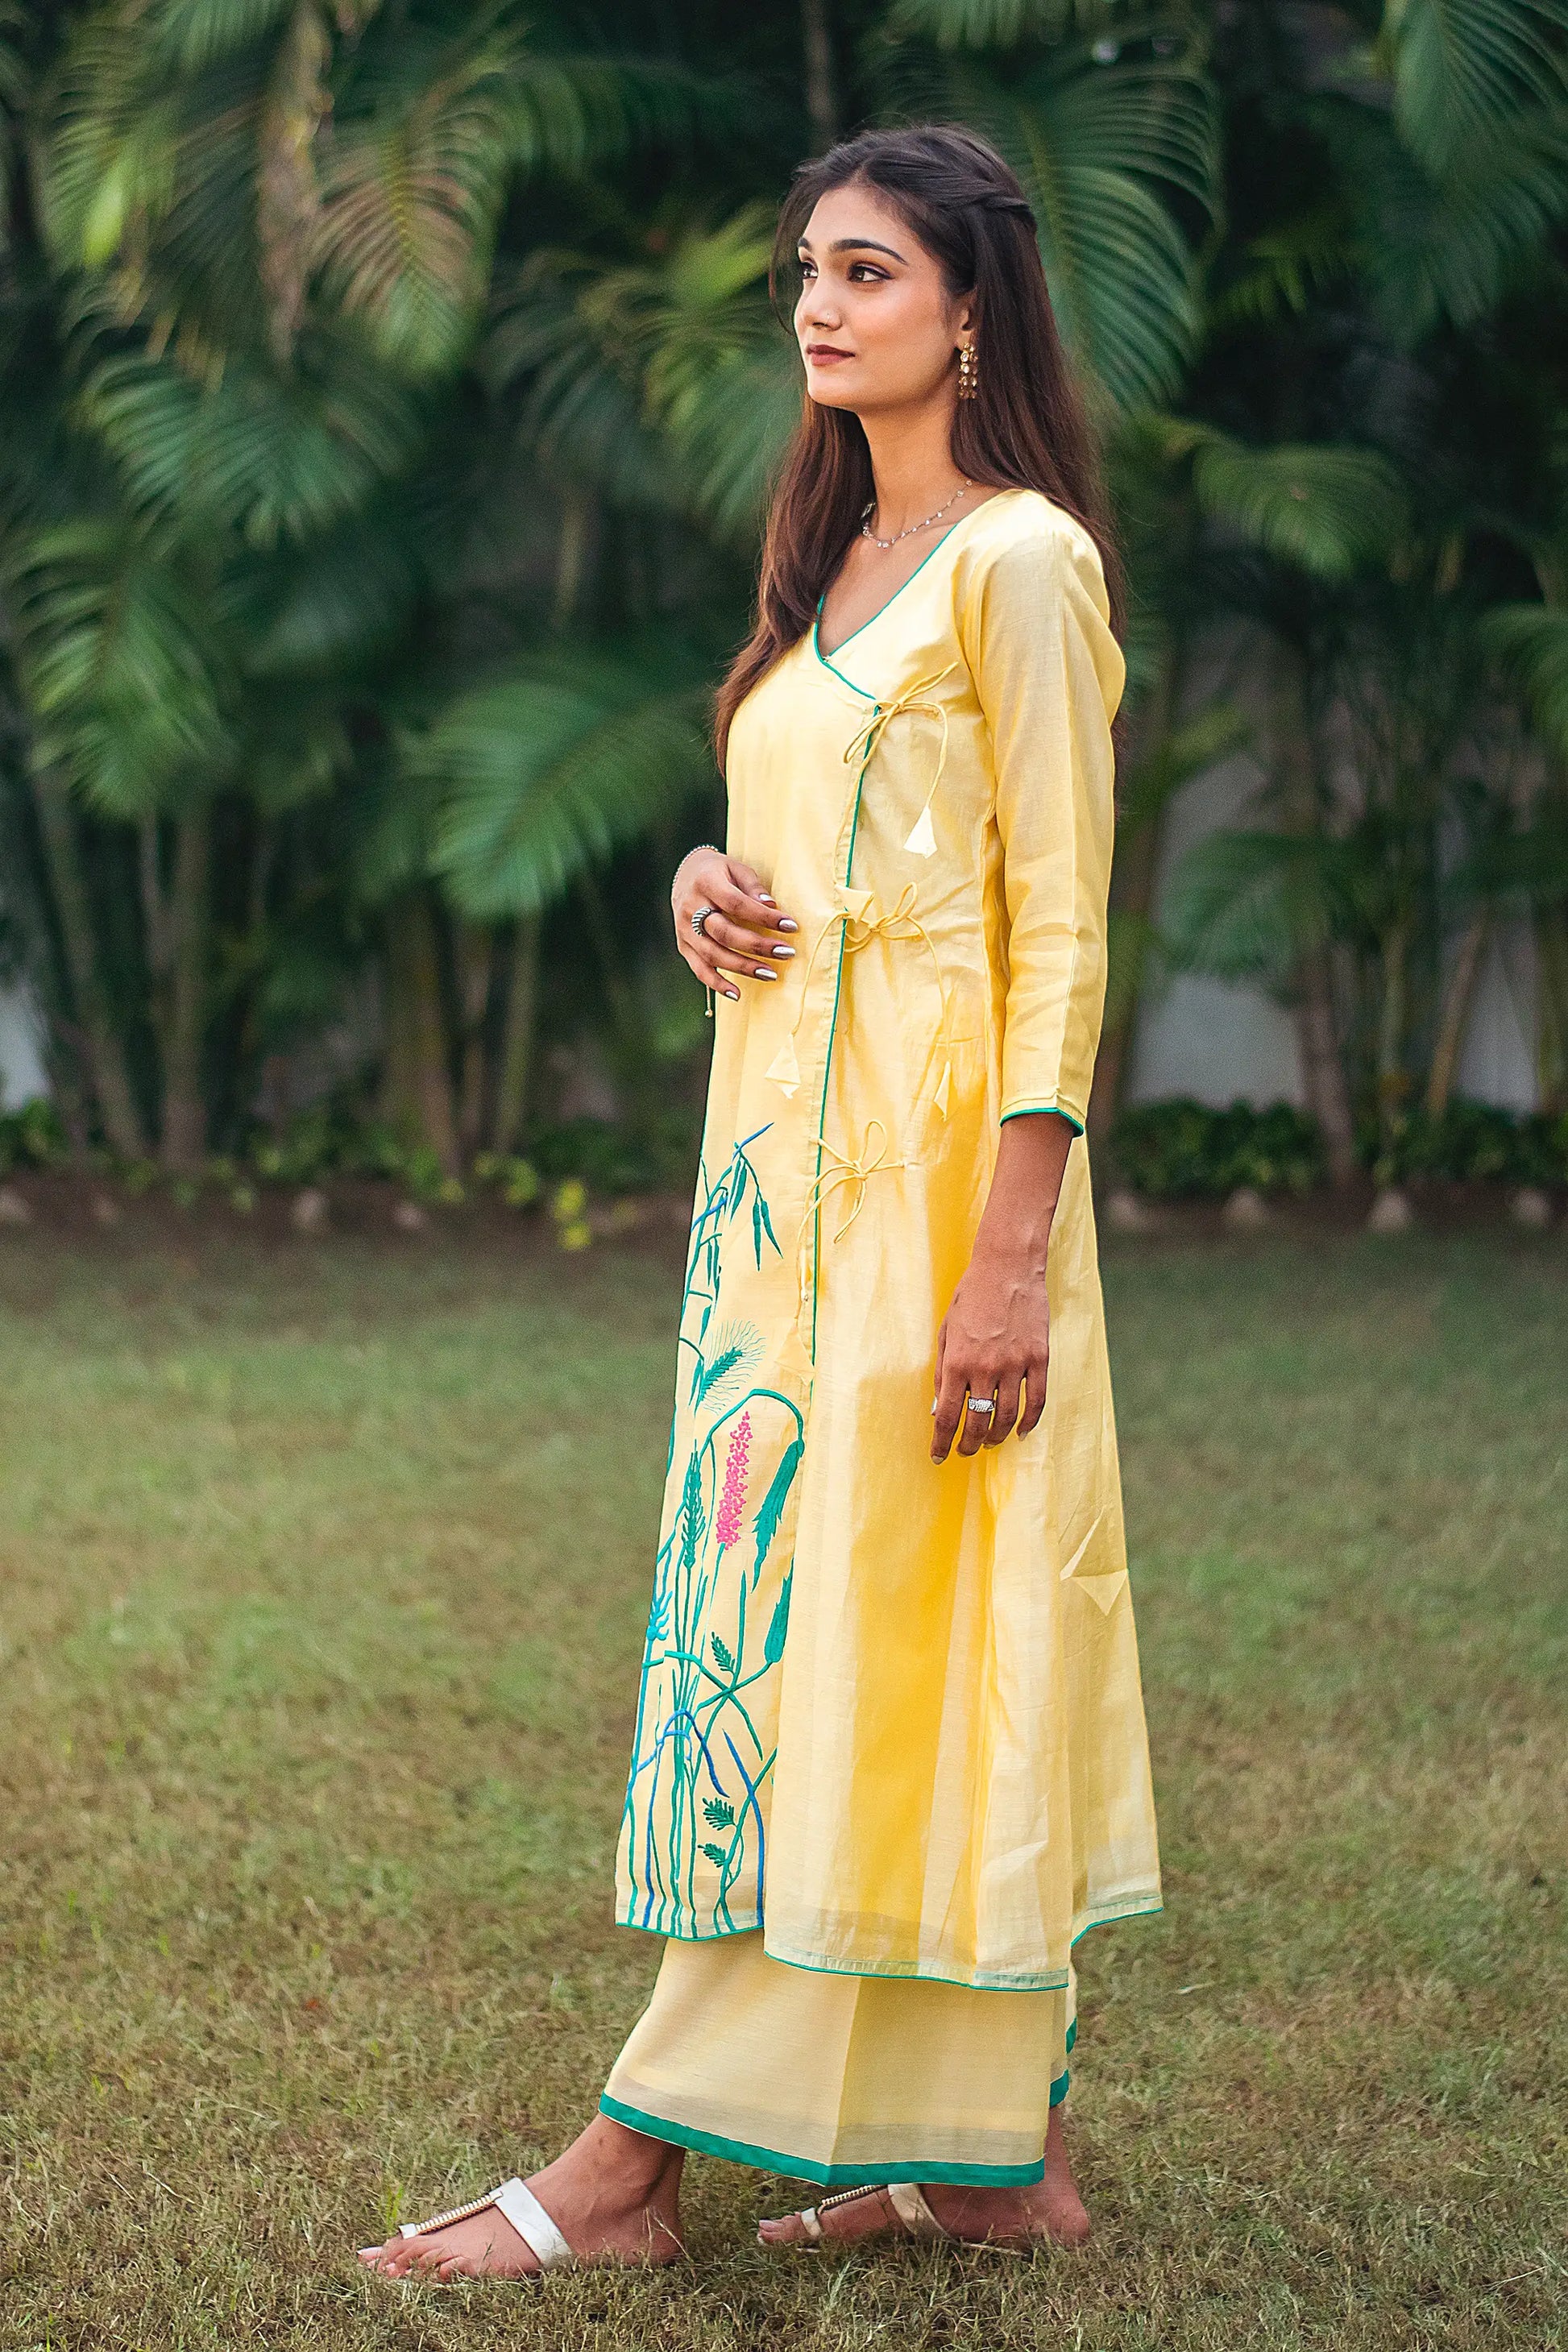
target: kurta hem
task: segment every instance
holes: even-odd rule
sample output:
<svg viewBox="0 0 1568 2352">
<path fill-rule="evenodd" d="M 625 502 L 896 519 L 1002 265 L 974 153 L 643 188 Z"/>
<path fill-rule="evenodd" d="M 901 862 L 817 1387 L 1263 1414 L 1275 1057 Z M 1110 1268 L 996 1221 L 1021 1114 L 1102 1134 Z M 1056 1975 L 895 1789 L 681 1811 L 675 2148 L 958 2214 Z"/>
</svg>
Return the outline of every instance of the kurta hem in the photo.
<svg viewBox="0 0 1568 2352">
<path fill-rule="evenodd" d="M 821 2165 L 796 2155 L 728 2139 L 622 2103 L 605 2093 L 600 2101 L 601 2112 L 634 2130 L 698 2152 L 809 2181 L 821 2188 L 880 2187 L 896 2179 L 940 2184 L 989 2186 L 1031 2185 L 1044 2179 L 1044 2157 L 1036 2164 L 988 2166 L 945 2163 L 913 2157 L 892 2158 L 875 2165 Z"/>
<path fill-rule="evenodd" d="M 684 1944 L 717 1943 L 749 1934 L 763 1933 L 763 1949 L 769 1958 L 809 1973 L 877 1978 L 951 1985 L 974 1990 L 1030 1992 L 1065 1989 L 1070 1978 L 1067 1968 L 1029 1972 L 975 1971 L 958 1975 L 923 1965 L 839 1960 L 818 1953 L 786 1949 L 767 1938 L 761 1918 L 741 1919 L 725 1927 L 703 1933 L 645 1923 L 622 1914 L 615 1923 Z M 1099 1906 L 1076 1919 L 1069 1939 L 1069 1949 L 1095 1927 L 1161 1913 L 1164 1908 L 1163 1897 L 1129 1899 Z"/>
</svg>

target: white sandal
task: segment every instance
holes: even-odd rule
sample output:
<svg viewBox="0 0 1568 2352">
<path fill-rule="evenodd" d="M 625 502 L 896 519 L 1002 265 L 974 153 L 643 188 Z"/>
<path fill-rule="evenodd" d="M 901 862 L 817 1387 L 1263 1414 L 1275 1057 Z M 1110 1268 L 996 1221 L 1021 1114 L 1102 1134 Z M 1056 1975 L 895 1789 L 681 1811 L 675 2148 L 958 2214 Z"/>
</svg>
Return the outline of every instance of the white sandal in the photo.
<svg viewBox="0 0 1568 2352">
<path fill-rule="evenodd" d="M 806 2244 L 816 2248 L 826 2239 L 819 2216 L 824 2211 L 869 2195 L 885 2193 L 904 2234 L 916 2239 L 950 2241 L 955 2236 L 939 2221 L 917 2182 L 904 2181 L 868 2185 L 838 2191 L 795 2215 L 805 2225 Z"/>
<path fill-rule="evenodd" d="M 542 2273 L 551 2269 L 584 2266 L 563 2235 L 526 2183 L 515 2176 L 480 2198 L 417 2223 L 399 2225 L 398 2236 L 407 2239 L 432 2233 L 492 2208 L 498 2210 L 533 2255 Z"/>
</svg>

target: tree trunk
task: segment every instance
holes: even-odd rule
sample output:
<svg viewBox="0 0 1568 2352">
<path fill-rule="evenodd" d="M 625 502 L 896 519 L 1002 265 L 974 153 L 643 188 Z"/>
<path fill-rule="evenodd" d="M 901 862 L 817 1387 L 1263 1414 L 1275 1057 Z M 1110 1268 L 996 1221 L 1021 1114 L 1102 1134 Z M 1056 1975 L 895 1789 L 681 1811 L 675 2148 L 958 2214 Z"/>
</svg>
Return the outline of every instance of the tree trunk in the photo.
<svg viewBox="0 0 1568 2352">
<path fill-rule="evenodd" d="M 1331 1187 L 1342 1192 L 1354 1182 L 1356 1172 L 1353 1117 L 1335 1011 L 1332 966 L 1327 941 L 1320 939 L 1300 950 L 1293 979 L 1292 1003 L 1299 1058 L 1308 1109 L 1321 1134 Z M 1282 815 L 1290 829 L 1317 835 L 1322 820 L 1309 709 L 1305 663 L 1296 648 L 1281 637 L 1274 640 L 1270 722 L 1276 789 Z"/>
<path fill-rule="evenodd" d="M 390 1123 L 406 1139 L 422 1142 L 434 1149 L 446 1173 L 456 1175 L 461 1164 L 448 1070 L 435 930 L 427 893 L 421 887 L 387 910 L 386 953 L 388 1052 L 384 1107 Z"/>
<path fill-rule="evenodd" d="M 653 1106 L 663 1083 L 653 1059 L 647 1014 L 635 987 L 628 979 L 621 938 L 617 935 L 597 879 L 591 868 L 584 867 L 576 879 L 584 912 L 586 932 L 596 957 L 614 1026 L 613 1047 L 617 1084 L 625 1098 L 645 1108 Z"/>
<path fill-rule="evenodd" d="M 97 945 L 72 814 L 63 786 L 46 774 L 36 781 L 36 797 L 41 834 L 89 1078 L 110 1149 L 126 1160 L 139 1159 L 147 1148 L 129 1078 L 122 1042 L 110 1015 L 106 994 L 99 978 Z"/>
<path fill-rule="evenodd" d="M 1331 1187 L 1344 1192 L 1355 1181 L 1356 1166 L 1353 1119 L 1335 1017 L 1331 965 L 1327 948 L 1321 945 L 1302 954 L 1297 969 L 1294 1010 L 1297 1044 L 1308 1108 L 1321 1134 Z"/>
<path fill-rule="evenodd" d="M 1436 1123 L 1443 1118 L 1450 1097 L 1489 927 L 1489 913 L 1483 908 L 1473 914 L 1462 936 L 1444 998 L 1426 1094 L 1426 1108 L 1428 1118 Z"/>
<path fill-rule="evenodd" d="M 1377 1042 L 1377 1086 L 1381 1147 L 1386 1156 L 1395 1141 L 1395 1124 L 1408 1090 L 1403 1057 L 1407 1010 L 1409 926 L 1404 917 L 1383 937 L 1381 955 L 1382 984 Z"/>
<path fill-rule="evenodd" d="M 1540 1108 L 1553 1116 L 1568 1112 L 1568 909 L 1557 908 L 1539 911 L 1534 927 L 1537 979 L 1538 1028 L 1537 1059 Z"/>
<path fill-rule="evenodd" d="M 568 627 L 578 614 L 585 584 L 594 509 L 592 493 L 579 487 L 570 485 L 563 488 L 552 602 L 552 625 L 558 631 Z"/>
<path fill-rule="evenodd" d="M 838 116 L 831 37 L 826 0 L 802 0 L 802 26 L 805 72 L 805 92 L 807 111 L 817 150 L 826 150 L 837 139 Z"/>
<path fill-rule="evenodd" d="M 1152 914 L 1166 802 L 1162 798 L 1132 830 L 1123 827 L 1118 841 L 1111 878 L 1111 911 L 1143 926 Z M 1090 1150 L 1097 1153 L 1111 1130 L 1126 1085 L 1142 994 L 1141 986 L 1131 992 L 1121 1010 L 1105 1026 L 1097 1054 L 1089 1109 L 1088 1130 Z M 1139 765 L 1147 767 L 1169 743 L 1178 716 L 1185 676 L 1186 654 L 1184 640 L 1173 635 L 1163 651 L 1142 729 Z"/>
<path fill-rule="evenodd" d="M 458 1125 L 462 1151 L 467 1158 L 480 1148 L 486 1127 L 487 1066 L 485 1054 L 487 1018 L 497 957 L 494 933 L 486 928 L 458 925 L 455 940 L 461 1024 Z"/>
<path fill-rule="evenodd" d="M 202 1065 L 208 1002 L 212 814 L 211 803 L 203 800 L 176 824 L 174 876 L 165 906 L 167 923 L 167 1015 L 162 1036 L 163 1087 L 162 1158 L 170 1170 L 188 1170 L 198 1165 L 205 1150 L 206 1124 Z"/>
<path fill-rule="evenodd" d="M 520 1151 L 527 1110 L 535 1029 L 542 919 L 536 915 L 521 918 L 516 926 L 505 1012 L 493 1133 L 495 1148 L 505 1154 Z"/>
</svg>

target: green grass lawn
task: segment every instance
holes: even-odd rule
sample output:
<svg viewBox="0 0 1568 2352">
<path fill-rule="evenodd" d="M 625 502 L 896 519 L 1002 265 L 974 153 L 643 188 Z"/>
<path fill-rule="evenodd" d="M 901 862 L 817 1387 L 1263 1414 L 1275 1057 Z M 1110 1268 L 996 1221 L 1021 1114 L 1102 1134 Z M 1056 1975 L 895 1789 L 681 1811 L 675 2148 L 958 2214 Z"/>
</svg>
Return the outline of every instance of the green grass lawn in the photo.
<svg viewBox="0 0 1568 2352">
<path fill-rule="evenodd" d="M 1100 1930 L 1079 1946 L 1081 2021 L 1068 2129 L 1098 2232 L 1085 2253 L 1021 2259 L 922 2249 L 781 2260 L 754 2244 L 753 2217 L 791 2201 L 778 2182 L 699 2158 L 689 2168 L 689 2271 L 553 2280 L 545 2290 L 389 2288 L 357 2272 L 355 2244 L 545 2158 L 580 2124 L 653 1976 L 658 1946 L 610 1925 L 611 1860 L 666 1445 L 677 1276 L 669 1250 L 605 1246 L 577 1261 L 468 1242 L 176 1244 L 109 1235 L 73 1253 L 27 1234 L 0 1237 L 0 2343 L 8 2347 L 524 2347 L 648 2352 L 1049 2347 L 1525 2347 L 1564 2342 L 1568 1961 L 1563 1739 L 1568 1612 L 1568 1239 L 1128 1241 L 1105 1268 L 1167 1887 L 1163 1915 Z"/>
</svg>

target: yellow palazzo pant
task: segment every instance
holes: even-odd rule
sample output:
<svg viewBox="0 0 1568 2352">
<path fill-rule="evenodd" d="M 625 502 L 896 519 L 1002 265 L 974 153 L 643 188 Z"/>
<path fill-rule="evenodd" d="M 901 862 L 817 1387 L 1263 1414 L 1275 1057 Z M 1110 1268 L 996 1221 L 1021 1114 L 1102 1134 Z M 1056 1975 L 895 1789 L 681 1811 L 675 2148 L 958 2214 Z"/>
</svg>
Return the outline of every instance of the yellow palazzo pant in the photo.
<svg viewBox="0 0 1568 2352">
<path fill-rule="evenodd" d="M 922 1979 L 812 1972 L 766 1955 L 760 1932 L 701 1941 L 668 1940 L 651 2000 L 613 2066 L 601 2105 L 607 2116 L 655 2137 L 835 2189 L 903 2179 L 1003 2185 L 1040 2179 L 1049 2108 L 1065 2096 L 1076 2022 L 1074 1974 L 1066 1989 L 999 1992 Z"/>
</svg>

